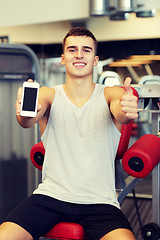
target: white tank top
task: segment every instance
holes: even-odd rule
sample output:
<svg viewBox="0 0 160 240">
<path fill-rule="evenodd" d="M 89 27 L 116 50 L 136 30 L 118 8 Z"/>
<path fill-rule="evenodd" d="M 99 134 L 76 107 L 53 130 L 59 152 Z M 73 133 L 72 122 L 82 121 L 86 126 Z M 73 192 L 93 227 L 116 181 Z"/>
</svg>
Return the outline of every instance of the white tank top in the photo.
<svg viewBox="0 0 160 240">
<path fill-rule="evenodd" d="M 52 104 L 46 129 L 41 138 L 46 150 L 42 173 L 42 182 L 34 192 L 35 193 L 47 195 L 63 201 L 83 204 L 104 203 L 113 205 L 119 207 L 119 204 L 117 200 L 115 186 L 115 169 L 114 165 L 116 153 L 120 137 L 120 133 L 115 126 L 112 120 L 107 103 L 104 96 L 104 86 L 96 84 L 94 91 L 88 101 L 83 106 L 79 108 L 69 100 L 63 88 L 63 85 L 55 86 L 55 97 Z"/>
</svg>

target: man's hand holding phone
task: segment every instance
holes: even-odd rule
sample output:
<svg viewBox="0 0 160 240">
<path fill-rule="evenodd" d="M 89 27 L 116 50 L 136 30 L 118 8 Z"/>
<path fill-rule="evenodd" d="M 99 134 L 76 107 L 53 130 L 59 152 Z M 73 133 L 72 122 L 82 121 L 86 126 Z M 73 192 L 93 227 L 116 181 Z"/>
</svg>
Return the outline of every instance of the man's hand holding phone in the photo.
<svg viewBox="0 0 160 240">
<path fill-rule="evenodd" d="M 37 113 L 38 100 L 39 90 L 39 83 L 35 82 L 33 82 L 30 78 L 29 80 L 23 83 L 23 87 L 20 87 L 18 90 L 16 105 L 16 113 L 17 117 L 18 115 L 26 117 L 35 117 Z"/>
</svg>

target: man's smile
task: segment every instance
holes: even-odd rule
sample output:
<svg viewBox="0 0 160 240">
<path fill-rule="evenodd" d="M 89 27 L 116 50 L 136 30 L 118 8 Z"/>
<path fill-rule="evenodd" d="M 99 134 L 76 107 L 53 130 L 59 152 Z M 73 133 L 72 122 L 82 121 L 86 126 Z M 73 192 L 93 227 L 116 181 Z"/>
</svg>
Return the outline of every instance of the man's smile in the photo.
<svg viewBox="0 0 160 240">
<path fill-rule="evenodd" d="M 79 66 L 82 67 L 86 66 L 86 63 L 82 62 L 74 62 L 73 65 L 79 67 Z"/>
</svg>

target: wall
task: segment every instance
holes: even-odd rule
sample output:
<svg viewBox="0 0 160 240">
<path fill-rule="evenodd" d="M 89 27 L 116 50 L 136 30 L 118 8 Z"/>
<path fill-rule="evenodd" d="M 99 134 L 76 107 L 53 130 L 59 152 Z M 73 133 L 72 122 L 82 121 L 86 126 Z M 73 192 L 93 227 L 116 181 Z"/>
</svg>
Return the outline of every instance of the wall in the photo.
<svg viewBox="0 0 160 240">
<path fill-rule="evenodd" d="M 130 14 L 129 19 L 124 21 L 111 21 L 107 18 L 109 17 L 97 18 L 90 18 L 88 22 L 88 27 L 94 32 L 96 36 L 98 36 L 99 41 L 120 40 L 137 39 L 156 38 L 160 38 L 160 11 L 158 10 L 155 17 L 153 18 L 137 18 L 135 14 L 134 13 Z"/>
<path fill-rule="evenodd" d="M 134 13 L 130 14 L 129 20 L 123 21 L 110 21 L 108 17 L 89 17 L 89 0 L 57 0 L 59 1 L 51 0 L 29 0 L 27 1 L 21 0 L 10 1 L 10 8 L 7 4 L 7 0 L 3 2 L 3 7 L 0 8 L 0 36 L 6 35 L 10 37 L 10 42 L 13 43 L 38 44 L 61 43 L 62 39 L 68 30 L 73 24 L 73 22 L 84 22 L 89 29 L 93 31 L 99 41 L 123 40 L 132 39 L 160 38 L 160 10 L 158 10 L 154 18 L 136 18 Z"/>
<path fill-rule="evenodd" d="M 130 14 L 129 20 L 123 21 L 110 21 L 108 17 L 91 17 L 87 19 L 83 19 L 89 29 L 93 31 L 99 41 L 123 40 L 130 39 L 137 39 L 156 38 L 160 38 L 160 9 L 154 18 L 136 18 L 134 13 Z M 73 20 L 69 21 L 65 21 L 54 22 L 39 24 L 25 25 L 5 27 L 0 27 L 0 36 L 9 35 L 11 43 L 24 43 L 28 44 L 32 43 L 35 44 L 42 43 L 40 44 L 55 43 L 60 43 L 63 37 L 72 25 Z"/>
<path fill-rule="evenodd" d="M 0 13 L 0 27 L 4 27 L 11 26 L 35 24 L 50 22 L 54 22 L 67 20 L 76 19 L 87 18 L 89 15 L 89 0 L 26 0 L 28 1 L 22 0 L 15 0 L 13 1 L 7 0 L 2 3 L 1 2 Z"/>
</svg>

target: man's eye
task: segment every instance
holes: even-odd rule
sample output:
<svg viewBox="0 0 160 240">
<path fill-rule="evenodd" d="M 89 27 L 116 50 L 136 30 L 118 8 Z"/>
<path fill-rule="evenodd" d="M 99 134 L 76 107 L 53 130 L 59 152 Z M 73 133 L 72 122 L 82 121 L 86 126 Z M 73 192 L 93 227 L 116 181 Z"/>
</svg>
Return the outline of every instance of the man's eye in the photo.
<svg viewBox="0 0 160 240">
<path fill-rule="evenodd" d="M 89 53 L 91 51 L 87 49 L 82 50 L 86 53 Z"/>
<path fill-rule="evenodd" d="M 75 52 L 77 50 L 73 49 L 69 49 L 69 52 Z"/>
</svg>

